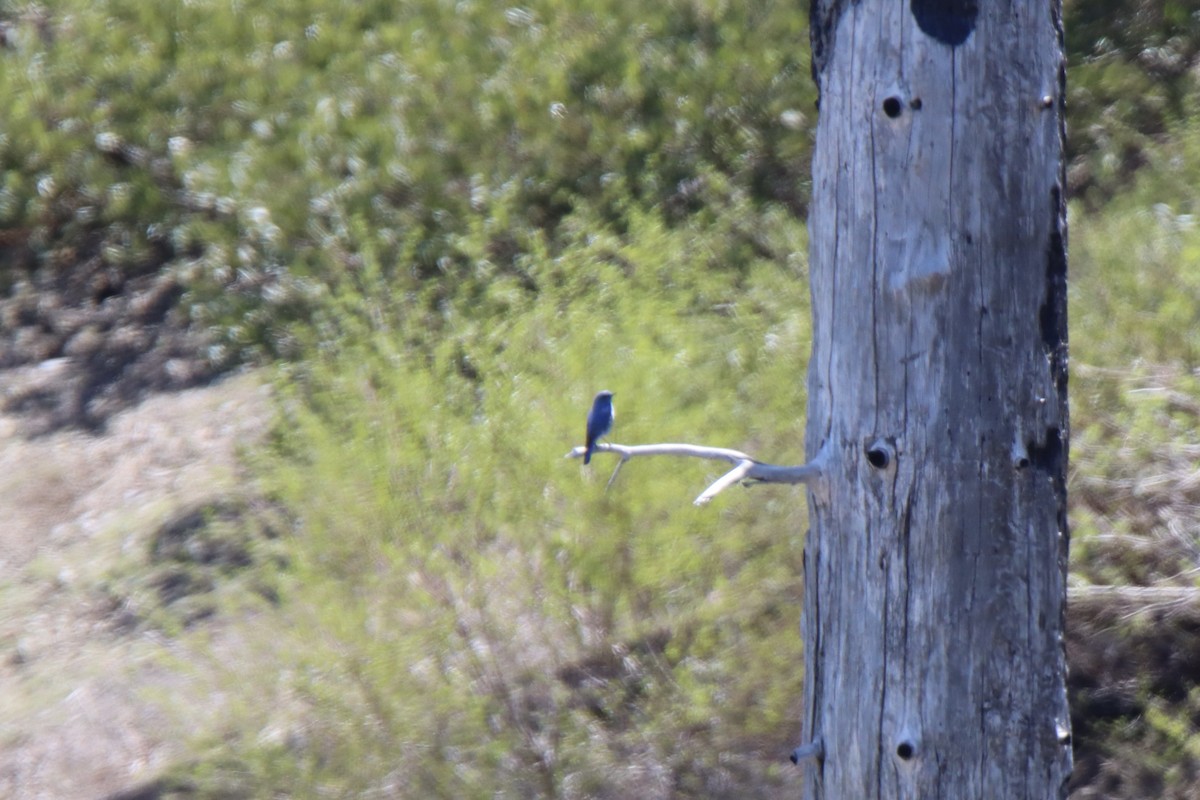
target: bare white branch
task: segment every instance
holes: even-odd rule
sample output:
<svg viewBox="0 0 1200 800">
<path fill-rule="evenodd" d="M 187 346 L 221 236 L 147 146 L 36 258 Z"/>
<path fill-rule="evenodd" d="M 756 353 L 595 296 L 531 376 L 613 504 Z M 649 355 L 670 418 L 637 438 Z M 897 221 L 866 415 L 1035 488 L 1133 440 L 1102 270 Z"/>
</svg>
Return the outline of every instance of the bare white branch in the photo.
<svg viewBox="0 0 1200 800">
<path fill-rule="evenodd" d="M 695 505 L 704 505 L 729 486 L 740 483 L 811 484 L 819 479 L 822 473 L 820 455 L 805 465 L 787 466 L 768 464 L 757 461 L 748 454 L 735 450 L 680 443 L 668 443 L 628 446 L 610 443 L 602 443 L 595 446 L 594 453 L 609 452 L 619 455 L 620 459 L 606 487 L 611 487 L 624 463 L 633 457 L 660 455 L 703 458 L 713 460 L 723 460 L 732 463 L 734 467 L 711 485 L 694 500 Z M 586 450 L 580 446 L 572 449 L 565 457 L 570 458 L 581 458 Z"/>
<path fill-rule="evenodd" d="M 695 505 L 704 505 L 711 501 L 715 496 L 726 488 L 745 479 L 754 466 L 754 462 L 750 460 L 745 460 L 740 462 L 732 469 L 712 484 L 693 501 Z"/>
<path fill-rule="evenodd" d="M 753 459 L 749 455 L 736 450 L 679 443 L 669 443 L 629 446 L 610 443 L 595 444 L 594 453 L 613 452 L 619 454 L 624 461 L 636 456 L 666 455 L 695 457 L 718 460 L 724 460 L 736 463 L 748 459 Z M 579 445 L 566 454 L 566 458 L 578 458 L 584 455 L 585 447 Z"/>
</svg>

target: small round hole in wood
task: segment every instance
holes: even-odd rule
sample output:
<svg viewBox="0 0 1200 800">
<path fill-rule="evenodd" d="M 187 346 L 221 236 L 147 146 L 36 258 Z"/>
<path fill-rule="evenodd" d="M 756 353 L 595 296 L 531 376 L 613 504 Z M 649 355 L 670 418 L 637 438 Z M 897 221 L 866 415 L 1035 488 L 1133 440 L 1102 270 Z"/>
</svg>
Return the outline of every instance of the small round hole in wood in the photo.
<svg viewBox="0 0 1200 800">
<path fill-rule="evenodd" d="M 913 758 L 916 751 L 916 747 L 912 742 L 906 741 L 902 741 L 897 745 L 896 756 L 902 760 L 907 761 Z"/>
<path fill-rule="evenodd" d="M 882 108 L 885 114 L 890 118 L 895 118 L 899 116 L 902 110 L 902 104 L 898 97 L 893 96 L 887 98 L 883 101 Z"/>
<path fill-rule="evenodd" d="M 882 470 L 887 468 L 891 464 L 892 458 L 892 449 L 886 442 L 879 440 L 870 444 L 866 450 L 866 458 L 871 467 Z"/>
</svg>

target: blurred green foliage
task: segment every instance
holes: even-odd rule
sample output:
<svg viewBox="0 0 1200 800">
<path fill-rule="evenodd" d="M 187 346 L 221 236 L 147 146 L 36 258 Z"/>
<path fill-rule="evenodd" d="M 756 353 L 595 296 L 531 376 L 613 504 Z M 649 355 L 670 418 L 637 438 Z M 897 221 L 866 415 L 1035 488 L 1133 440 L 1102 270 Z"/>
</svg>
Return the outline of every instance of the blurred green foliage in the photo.
<svg viewBox="0 0 1200 800">
<path fill-rule="evenodd" d="M 1195 114 L 1200 97 L 1196 66 L 1200 60 L 1200 11 L 1189 0 L 1064 0 L 1064 23 L 1068 61 L 1068 129 L 1069 183 L 1072 194 L 1095 208 L 1126 189 L 1134 172 L 1160 158 L 1157 149 L 1171 127 Z"/>
<path fill-rule="evenodd" d="M 0 287 L 30 269 L 63 270 L 93 254 L 127 271 L 165 266 L 181 273 L 197 325 L 211 326 L 232 358 L 298 353 L 293 337 L 320 296 L 357 269 L 368 249 L 396 282 L 473 280 L 478 264 L 459 241 L 477 224 L 490 233 L 481 246 L 496 271 L 525 281 L 521 260 L 539 238 L 553 251 L 557 224 L 575 207 L 587 202 L 618 228 L 630 202 L 657 205 L 670 217 L 686 216 L 704 205 L 707 176 L 732 182 L 755 199 L 803 209 L 810 142 L 802 111 L 813 108 L 803 17 L 788 3 L 736 4 L 688 0 L 645 8 L 611 1 L 510 7 L 472 1 L 332 4 L 318 0 L 166 2 L 107 0 L 0 11 L 15 21 L 1 54 L 0 95 L 7 110 L 0 146 L 0 224 L 9 253 L 0 270 Z"/>
<path fill-rule="evenodd" d="M 786 462 L 802 461 L 803 378 L 808 339 L 803 212 L 814 92 L 808 74 L 805 19 L 789 4 L 672 3 L 642 8 L 611 1 L 504 8 L 484 3 L 118 2 L 60 4 L 42 17 L 20 16 L 0 81 L 0 96 L 17 98 L 3 145 L 8 283 L 31 271 L 60 272 L 93 255 L 125 270 L 171 269 L 183 279 L 194 324 L 212 327 L 228 358 L 293 357 L 281 367 L 284 417 L 258 467 L 272 497 L 298 521 L 280 572 L 268 581 L 281 602 L 259 680 L 230 679 L 242 710 L 180 774 L 202 796 L 537 796 L 769 796 L 797 778 L 781 756 L 794 746 L 800 696 L 798 602 L 803 505 L 794 490 L 766 489 L 753 500 L 724 495 L 720 510 L 688 510 L 721 465 L 632 463 L 606 493 L 608 456 L 586 471 L 560 457 L 577 442 L 589 395 L 602 384 L 617 391 L 619 437 L 628 441 L 677 439 L 740 447 Z"/>
<path fill-rule="evenodd" d="M 1156 159 L 1140 171 L 1127 190 L 1093 213 L 1081 203 L 1071 206 L 1071 344 L 1073 360 L 1072 399 L 1076 443 L 1084 447 L 1099 446 L 1083 462 L 1088 471 L 1108 470 L 1119 452 L 1137 461 L 1167 459 L 1186 462 L 1195 441 L 1200 388 L 1195 381 L 1200 369 L 1200 230 L 1196 216 L 1200 206 L 1200 131 L 1194 123 L 1178 123 L 1156 150 Z M 1119 470 L 1129 472 L 1129 458 Z"/>
<path fill-rule="evenodd" d="M 407 797 L 726 797 L 780 794 L 796 779 L 783 758 L 795 738 L 800 692 L 799 583 L 804 506 L 796 490 L 774 487 L 722 495 L 715 508 L 693 509 L 690 501 L 729 466 L 701 461 L 630 461 L 609 491 L 604 486 L 616 459 L 600 453 L 589 469 L 562 456 L 580 440 L 582 420 L 594 386 L 616 390 L 618 441 L 686 441 L 741 447 L 786 463 L 802 461 L 803 369 L 809 335 L 804 273 L 794 254 L 805 250 L 804 226 L 783 210 L 759 212 L 733 202 L 719 218 L 669 227 L 653 212 L 629 211 L 623 235 L 605 234 L 601 220 L 575 211 L 560 222 L 567 244 L 559 256 L 539 261 L 537 294 L 495 279 L 486 294 L 445 297 L 435 306 L 385 307 L 390 285 L 382 269 L 368 259 L 361 274 L 365 284 L 331 298 L 347 328 L 318 357 L 288 367 L 280 387 L 287 412 L 261 468 L 272 494 L 302 521 L 282 594 L 297 635 L 293 669 L 312 678 L 289 687 L 313 712 L 284 747 L 255 748 L 253 738 L 274 703 L 236 733 L 243 758 L 219 774 L 247 776 L 251 794 L 270 787 L 292 796 L 356 796 L 374 791 Z M 754 215 L 764 255 L 745 255 L 729 222 Z"/>
<path fill-rule="evenodd" d="M 1131 610 L 1116 606 L 1102 623 L 1080 623 L 1094 650 L 1084 656 L 1079 675 L 1097 683 L 1082 686 L 1072 700 L 1075 712 L 1110 708 L 1076 722 L 1077 779 L 1090 791 L 1107 798 L 1194 797 L 1198 790 L 1200 730 L 1197 725 L 1195 665 L 1195 617 L 1185 602 L 1177 619 L 1169 603 L 1151 594 L 1156 590 L 1194 590 L 1200 558 L 1195 510 L 1200 504 L 1200 486 L 1194 478 L 1200 451 L 1200 265 L 1200 127 L 1196 126 L 1196 60 L 1198 17 L 1185 3 L 1076 3 L 1093 15 L 1073 32 L 1078 53 L 1089 36 L 1094 54 L 1069 73 L 1078 115 L 1098 113 L 1091 129 L 1073 132 L 1077 162 L 1104 165 L 1096 182 L 1071 207 L 1071 332 L 1072 472 L 1070 480 L 1073 584 L 1143 587 L 1151 593 Z M 1162 72 L 1148 66 L 1163 53 L 1158 47 L 1184 54 L 1185 72 Z"/>
</svg>

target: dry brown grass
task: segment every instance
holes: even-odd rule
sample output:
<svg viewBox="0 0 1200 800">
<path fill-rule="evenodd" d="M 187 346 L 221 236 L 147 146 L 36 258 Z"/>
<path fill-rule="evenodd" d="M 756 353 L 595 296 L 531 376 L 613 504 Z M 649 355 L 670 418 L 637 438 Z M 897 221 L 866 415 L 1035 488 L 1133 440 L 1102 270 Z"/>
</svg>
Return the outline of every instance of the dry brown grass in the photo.
<svg viewBox="0 0 1200 800">
<path fill-rule="evenodd" d="M 101 797 L 153 776 L 180 753 L 180 737 L 195 732 L 174 713 L 163 710 L 156 697 L 194 698 L 193 724 L 203 725 L 213 714 L 202 676 L 166 664 L 190 664 L 184 645 L 147 629 L 122 625 L 122 610 L 102 587 L 106 575 L 123 559 L 142 557 L 156 529 L 181 508 L 239 492 L 238 448 L 259 438 L 271 414 L 267 391 L 259 377 L 250 373 L 202 388 L 156 395 L 112 418 L 103 436 L 67 430 L 35 438 L 23 438 L 18 418 L 0 417 L 0 649 L 0 797 L 13 798 Z"/>
</svg>

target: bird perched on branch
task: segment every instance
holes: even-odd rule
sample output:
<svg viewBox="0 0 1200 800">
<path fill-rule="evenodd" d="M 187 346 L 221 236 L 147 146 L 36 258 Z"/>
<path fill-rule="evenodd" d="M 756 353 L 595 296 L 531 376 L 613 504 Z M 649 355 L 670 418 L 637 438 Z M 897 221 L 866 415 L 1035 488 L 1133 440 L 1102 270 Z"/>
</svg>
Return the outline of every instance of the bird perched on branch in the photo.
<svg viewBox="0 0 1200 800">
<path fill-rule="evenodd" d="M 591 456 L 599 439 L 610 432 L 615 418 L 615 410 L 612 400 L 613 392 L 604 390 L 597 393 L 594 399 L 592 407 L 587 416 L 586 435 L 586 448 L 584 456 L 584 464 L 589 464 Z"/>
</svg>

